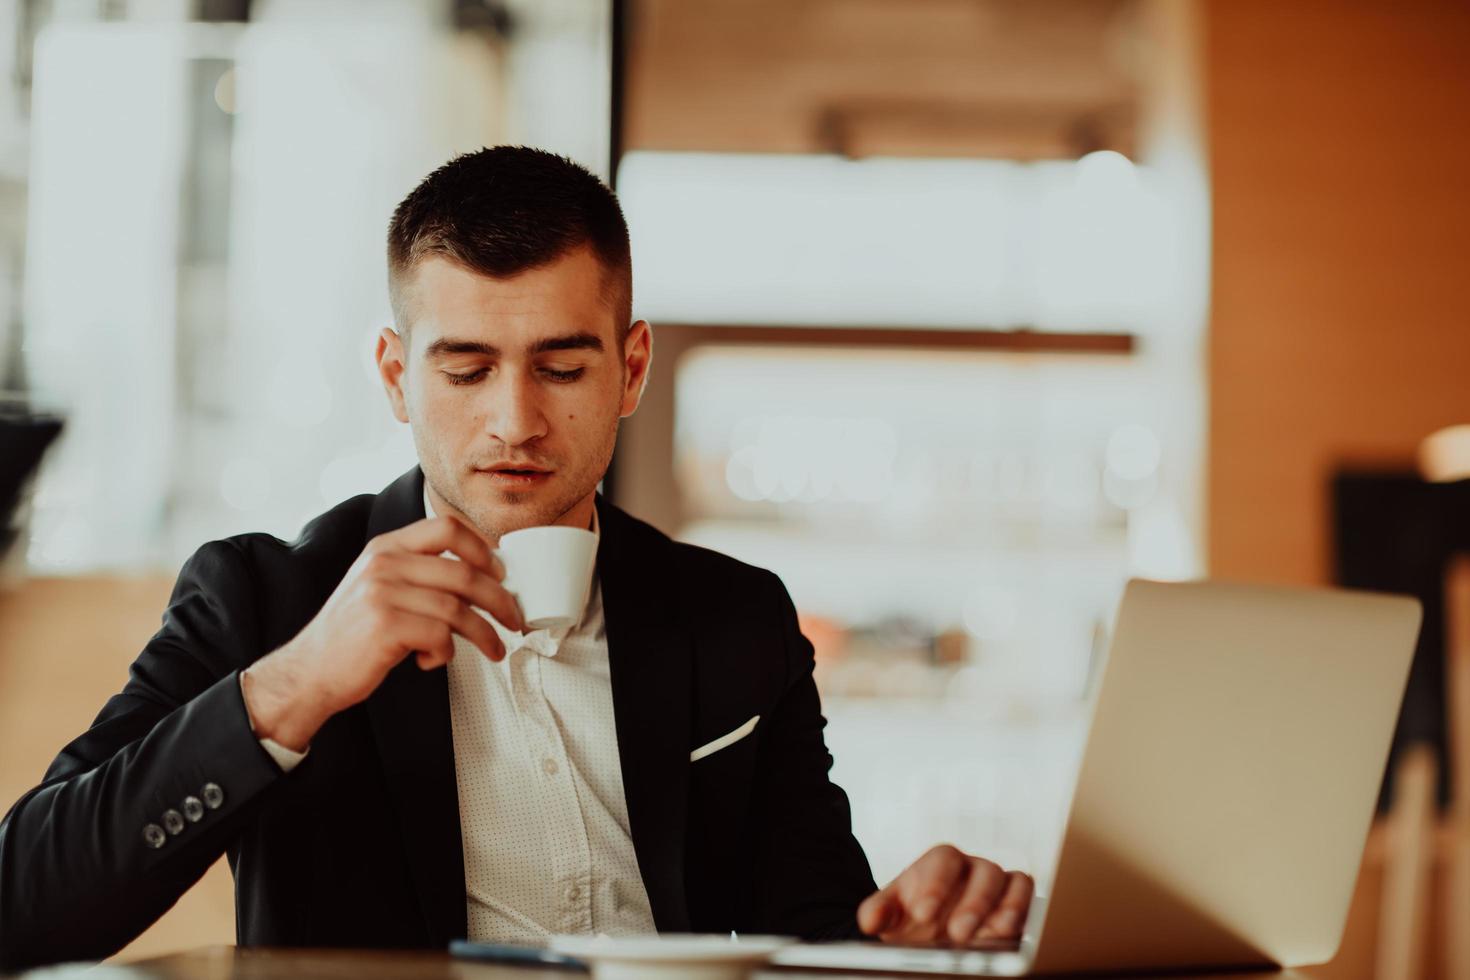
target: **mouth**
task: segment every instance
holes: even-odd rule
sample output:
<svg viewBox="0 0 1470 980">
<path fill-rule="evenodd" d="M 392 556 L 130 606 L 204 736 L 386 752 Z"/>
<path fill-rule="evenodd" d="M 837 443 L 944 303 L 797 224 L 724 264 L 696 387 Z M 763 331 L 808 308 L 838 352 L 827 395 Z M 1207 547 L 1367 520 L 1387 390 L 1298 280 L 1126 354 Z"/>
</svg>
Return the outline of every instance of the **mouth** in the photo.
<svg viewBox="0 0 1470 980">
<path fill-rule="evenodd" d="M 550 476 L 552 471 L 530 465 L 498 464 L 490 468 L 476 471 L 500 485 L 515 487 L 530 487 L 545 481 Z"/>
</svg>

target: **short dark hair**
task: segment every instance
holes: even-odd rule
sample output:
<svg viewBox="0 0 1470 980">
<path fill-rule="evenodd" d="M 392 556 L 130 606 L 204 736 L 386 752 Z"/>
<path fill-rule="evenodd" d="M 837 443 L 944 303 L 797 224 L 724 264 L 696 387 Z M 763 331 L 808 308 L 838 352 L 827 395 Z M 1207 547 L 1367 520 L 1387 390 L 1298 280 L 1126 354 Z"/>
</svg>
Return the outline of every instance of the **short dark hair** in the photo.
<svg viewBox="0 0 1470 980">
<path fill-rule="evenodd" d="M 605 268 L 604 292 L 615 317 L 615 336 L 621 346 L 631 324 L 631 254 L 627 224 L 614 194 L 598 177 L 568 158 L 543 150 L 519 146 L 494 146 L 459 155 L 427 175 L 394 210 L 387 237 L 389 293 L 401 334 L 408 331 L 402 300 L 404 281 L 423 258 L 437 254 L 471 271 L 493 277 L 509 277 L 547 264 L 582 246 L 589 246 Z"/>
</svg>

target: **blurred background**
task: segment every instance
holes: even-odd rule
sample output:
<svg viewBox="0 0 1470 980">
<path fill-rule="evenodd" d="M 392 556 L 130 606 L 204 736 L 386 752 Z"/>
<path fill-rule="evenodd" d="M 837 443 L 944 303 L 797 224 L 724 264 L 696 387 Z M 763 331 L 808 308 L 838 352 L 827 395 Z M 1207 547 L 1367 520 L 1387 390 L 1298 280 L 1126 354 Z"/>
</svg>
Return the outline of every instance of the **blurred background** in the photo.
<svg viewBox="0 0 1470 980">
<path fill-rule="evenodd" d="M 0 422 L 16 515 L 0 587 L 0 807 L 37 783 L 55 750 L 86 727 L 157 625 L 178 567 L 205 540 L 250 530 L 293 539 L 305 521 L 350 495 L 377 491 L 416 462 L 408 429 L 392 419 L 372 366 L 371 340 L 389 322 L 383 240 L 391 208 L 423 175 L 455 153 L 497 143 L 529 143 L 569 155 L 611 182 L 633 233 L 636 314 L 654 323 L 654 376 L 603 485 L 611 500 L 671 534 L 776 570 L 790 588 L 815 649 L 835 769 L 880 882 L 940 839 L 1046 877 L 1056 844 L 1113 608 L 1129 576 L 1355 585 L 1420 593 L 1429 613 L 1395 754 L 1428 745 L 1430 800 L 1455 809 L 1445 649 L 1456 633 L 1442 594 L 1446 561 L 1470 547 L 1463 446 L 1470 415 L 1470 7 L 1447 0 L 244 0 L 0 0 Z M 1379 896 L 1394 877 L 1389 816 L 1370 841 L 1345 950 L 1327 974 L 1368 977 L 1393 941 Z M 234 939 L 229 873 L 221 864 L 123 958 Z M 1445 903 L 1430 901 L 1418 968 L 1444 971 Z M 1449 888 L 1433 856 L 1418 866 L 1425 890 Z"/>
</svg>

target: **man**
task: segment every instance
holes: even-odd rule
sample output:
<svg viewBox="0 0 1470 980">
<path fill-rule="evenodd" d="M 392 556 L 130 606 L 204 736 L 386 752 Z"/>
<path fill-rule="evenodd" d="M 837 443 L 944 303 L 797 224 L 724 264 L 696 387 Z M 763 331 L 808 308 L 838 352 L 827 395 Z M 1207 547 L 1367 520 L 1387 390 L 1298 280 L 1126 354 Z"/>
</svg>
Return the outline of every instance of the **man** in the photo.
<svg viewBox="0 0 1470 980">
<path fill-rule="evenodd" d="M 160 630 L 132 665 L 129 681 L 0 823 L 0 969 L 110 954 L 146 929 L 225 852 L 235 875 L 241 944 L 441 948 L 454 937 L 533 942 L 557 932 L 737 931 L 958 943 L 1019 934 L 1032 882 L 947 846 L 931 850 L 880 891 L 851 832 L 847 798 L 830 780 L 810 644 L 800 634 L 791 600 L 774 574 L 669 539 L 597 495 L 621 419 L 636 410 L 652 358 L 650 325 L 631 319 L 631 264 L 626 226 L 612 192 L 576 164 L 539 150 L 499 147 L 456 158 L 426 178 L 397 208 L 388 233 L 389 282 L 396 325 L 377 340 L 377 366 L 395 417 L 411 426 L 420 464 L 378 494 L 353 497 L 311 521 L 294 543 L 250 533 L 204 544 L 182 568 Z M 549 523 L 591 529 L 600 539 L 583 620 L 566 630 L 526 632 L 493 547 L 510 530 Z"/>
</svg>

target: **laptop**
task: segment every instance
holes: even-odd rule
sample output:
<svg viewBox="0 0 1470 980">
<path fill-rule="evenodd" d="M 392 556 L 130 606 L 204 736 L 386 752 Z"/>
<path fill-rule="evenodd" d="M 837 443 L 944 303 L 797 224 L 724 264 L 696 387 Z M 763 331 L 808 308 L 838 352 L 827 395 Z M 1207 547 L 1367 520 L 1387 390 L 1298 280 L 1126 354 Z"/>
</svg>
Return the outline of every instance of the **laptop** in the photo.
<svg viewBox="0 0 1470 980">
<path fill-rule="evenodd" d="M 1407 597 L 1336 590 L 1306 590 L 1217 583 L 1163 583 L 1135 580 L 1128 583 L 1093 708 L 1089 733 L 1049 893 L 1034 900 L 1022 938 L 1008 948 L 964 951 L 864 943 L 799 944 L 776 953 L 772 963 L 791 967 L 993 976 L 1097 970 L 1296 967 L 1329 961 L 1340 944 L 1422 617 L 1418 601 Z"/>
</svg>

